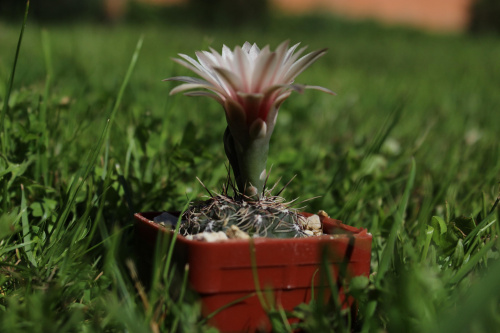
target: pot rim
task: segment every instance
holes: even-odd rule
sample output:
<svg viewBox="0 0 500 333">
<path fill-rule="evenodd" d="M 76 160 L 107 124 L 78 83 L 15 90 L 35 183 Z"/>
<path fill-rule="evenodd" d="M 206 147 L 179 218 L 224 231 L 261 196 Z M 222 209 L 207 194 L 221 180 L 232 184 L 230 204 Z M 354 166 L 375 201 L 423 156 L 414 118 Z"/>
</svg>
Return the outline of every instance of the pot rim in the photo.
<svg viewBox="0 0 500 333">
<path fill-rule="evenodd" d="M 344 239 L 354 237 L 357 239 L 371 239 L 372 235 L 364 228 L 358 228 L 346 225 L 340 221 L 329 217 L 320 216 L 320 220 L 329 232 L 320 236 L 313 236 L 297 238 L 278 238 L 256 237 L 252 237 L 249 239 L 227 239 L 210 242 L 197 240 L 191 240 L 180 234 L 177 234 L 177 240 L 190 244 L 198 244 L 202 243 L 206 246 L 215 246 L 221 243 L 244 244 L 248 244 L 251 240 L 255 244 L 264 242 L 269 243 L 281 243 L 288 242 L 291 240 L 302 243 L 314 243 L 320 241 L 326 241 L 334 239 Z M 151 220 L 149 216 L 155 216 L 160 214 L 163 212 L 152 211 L 147 212 L 140 212 L 134 214 L 135 219 L 165 234 L 173 234 L 174 230 L 169 229 L 162 225 Z M 315 214 L 304 212 L 299 212 L 300 215 L 307 217 Z M 332 230 L 339 230 L 339 233 L 332 233 Z M 174 215 L 176 213 L 168 212 Z"/>
</svg>

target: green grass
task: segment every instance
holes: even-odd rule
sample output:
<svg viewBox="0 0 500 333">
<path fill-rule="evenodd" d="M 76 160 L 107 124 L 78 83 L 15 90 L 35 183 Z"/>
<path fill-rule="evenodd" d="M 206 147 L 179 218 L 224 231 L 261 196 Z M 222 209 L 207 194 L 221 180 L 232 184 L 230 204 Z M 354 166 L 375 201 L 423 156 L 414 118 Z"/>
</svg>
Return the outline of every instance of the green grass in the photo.
<svg viewBox="0 0 500 333">
<path fill-rule="evenodd" d="M 196 180 L 197 175 L 210 188 L 219 188 L 226 175 L 222 141 L 225 122 L 221 107 L 212 101 L 167 95 L 173 84 L 161 82 L 166 77 L 188 73 L 169 59 L 179 52 L 193 55 L 195 50 L 240 44 L 247 40 L 276 47 L 284 38 L 310 45 L 310 50 L 328 46 L 330 52 L 299 77 L 298 82 L 322 85 L 338 92 L 336 98 L 314 91 L 292 96 L 282 107 L 271 143 L 269 163 L 273 165 L 270 183 L 282 177 L 283 183 L 297 175 L 284 194 L 289 199 L 322 196 L 308 203 L 307 211 L 323 210 L 351 225 L 366 228 L 373 234 L 372 276 L 352 282 L 350 292 L 360 302 L 356 331 L 425 332 L 500 332 L 500 303 L 499 218 L 500 145 L 498 137 L 500 115 L 500 39 L 486 36 L 441 36 L 365 23 L 357 24 L 319 17 L 303 18 L 277 18 L 267 26 L 268 33 L 245 28 L 229 31 L 169 25 L 90 25 L 39 26 L 28 21 L 18 58 L 15 54 L 21 26 L 0 23 L 0 105 L 4 105 L 2 151 L 0 158 L 0 332 L 57 332 L 207 330 L 199 314 L 199 304 L 191 293 L 166 297 L 173 277 L 159 257 L 151 289 L 139 289 L 131 250 L 132 212 L 183 209 L 188 197 L 200 197 L 205 193 Z M 310 332 L 349 331 L 338 309 L 310 304 L 300 307 L 294 314 L 305 319 L 301 327 Z M 270 313 L 277 330 L 286 330 L 279 313 Z M 9 78 L 17 58 L 17 66 L 10 93 Z"/>
</svg>

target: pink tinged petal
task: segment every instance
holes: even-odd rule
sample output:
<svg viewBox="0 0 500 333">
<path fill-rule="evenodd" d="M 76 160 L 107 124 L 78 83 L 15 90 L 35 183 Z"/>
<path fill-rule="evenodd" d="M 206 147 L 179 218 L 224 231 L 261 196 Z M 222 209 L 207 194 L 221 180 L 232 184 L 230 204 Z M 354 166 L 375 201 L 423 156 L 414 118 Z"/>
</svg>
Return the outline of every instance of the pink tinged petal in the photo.
<svg viewBox="0 0 500 333">
<path fill-rule="evenodd" d="M 277 56 L 278 62 L 281 65 L 286 59 L 287 49 L 289 44 L 289 40 L 285 40 L 276 48 L 275 52 Z"/>
<path fill-rule="evenodd" d="M 218 59 L 213 53 L 206 51 L 202 51 L 203 54 L 210 59 L 210 60 L 213 64 L 217 65 L 219 60 Z"/>
<path fill-rule="evenodd" d="M 280 96 L 276 98 L 273 105 L 275 109 L 278 109 L 284 101 L 285 100 L 291 95 L 291 92 L 289 91 L 282 94 L 280 94 Z"/>
<path fill-rule="evenodd" d="M 287 90 L 294 91 L 300 94 L 304 93 L 305 89 L 306 89 L 306 85 L 302 84 L 297 84 L 293 83 L 291 84 L 283 85 L 283 88 Z"/>
<path fill-rule="evenodd" d="M 222 57 L 223 61 L 222 64 L 227 64 L 233 60 L 233 52 L 225 45 L 223 45 L 222 52 Z"/>
<path fill-rule="evenodd" d="M 241 47 L 244 52 L 249 53 L 250 53 L 251 47 L 252 49 L 252 44 L 251 44 L 247 41 L 241 46 L 243 47 Z"/>
<path fill-rule="evenodd" d="M 309 46 L 305 46 L 301 48 L 296 52 L 291 54 L 287 57 L 286 58 L 287 63 L 288 61 L 295 62 L 300 56 L 308 47 Z"/>
<path fill-rule="evenodd" d="M 265 98 L 268 98 L 273 94 L 279 90 L 287 89 L 290 85 L 286 84 L 275 84 L 273 85 L 268 87 L 263 91 Z"/>
<path fill-rule="evenodd" d="M 246 138 L 248 129 L 247 128 L 246 120 L 247 118 L 245 112 L 243 108 L 240 104 L 235 101 L 231 99 L 226 99 L 225 101 L 224 108 L 226 112 L 226 116 L 227 122 L 231 131 L 231 134 L 235 137 L 237 142 L 241 142 L 242 139 Z"/>
<path fill-rule="evenodd" d="M 178 81 L 182 82 L 193 83 L 202 84 L 211 85 L 208 81 L 198 78 L 191 77 L 187 76 L 175 76 L 177 77 L 172 77 L 162 80 L 163 81 Z"/>
<path fill-rule="evenodd" d="M 270 54 L 274 52 L 271 52 L 269 47 L 267 44 L 262 50 L 261 49 L 257 55 L 257 58 L 253 61 L 257 62 L 262 61 L 261 59 L 266 57 Z"/>
<path fill-rule="evenodd" d="M 260 117 L 261 114 L 260 109 L 261 103 L 263 99 L 263 94 L 258 93 L 258 94 L 251 93 L 237 92 L 238 97 L 240 97 L 241 101 L 240 103 L 243 107 L 245 113 L 247 117 L 247 125 L 250 126 L 256 119 Z"/>
<path fill-rule="evenodd" d="M 255 59 L 255 64 L 253 70 L 251 82 L 250 91 L 254 93 L 258 92 L 262 92 L 268 85 L 269 80 L 271 75 L 276 71 L 276 66 L 278 65 L 277 54 L 270 51 L 268 45 L 262 49 L 257 59 Z"/>
<path fill-rule="evenodd" d="M 162 81 L 177 81 L 186 82 L 192 84 L 198 84 L 200 88 L 203 88 L 212 91 L 218 95 L 221 96 L 229 97 L 225 89 L 219 85 L 213 85 L 210 83 L 202 79 L 186 77 L 174 77 L 172 78 L 165 79 Z M 190 87 L 192 88 L 187 88 L 183 90 L 198 88 L 199 87 Z M 174 92 L 175 93 L 179 92 L 181 90 Z M 170 94 L 173 95 L 172 91 Z"/>
<path fill-rule="evenodd" d="M 250 92 L 262 92 L 265 87 L 265 83 L 269 75 L 273 70 L 277 63 L 276 57 L 276 53 L 267 53 L 269 54 L 264 53 L 266 49 L 264 49 L 255 66 L 252 77 L 251 83 L 251 87 Z"/>
<path fill-rule="evenodd" d="M 173 58 L 172 60 L 180 64 L 188 69 L 192 71 L 199 76 L 205 79 L 210 83 L 214 85 L 218 85 L 217 81 L 214 80 L 212 76 L 207 73 L 188 63 L 182 60 L 177 58 Z"/>
<path fill-rule="evenodd" d="M 220 96 L 216 94 L 204 91 L 191 91 L 193 92 L 188 92 L 184 94 L 185 96 L 198 97 L 198 96 L 207 97 L 211 98 L 215 100 L 223 106 L 224 106 L 224 99 Z"/>
<path fill-rule="evenodd" d="M 222 80 L 226 83 L 227 83 L 227 87 L 226 91 L 234 98 L 236 98 L 236 92 L 238 91 L 242 91 L 242 84 L 240 78 L 231 71 L 227 69 L 219 67 L 214 67 L 214 70 Z"/>
<path fill-rule="evenodd" d="M 289 58 L 288 58 L 281 64 L 280 68 L 280 72 L 275 79 L 275 83 L 290 83 L 294 80 L 286 81 L 285 78 L 286 74 L 294 64 L 299 57 L 307 48 L 307 46 L 305 46 L 300 49 L 294 54 L 290 54 Z"/>
<path fill-rule="evenodd" d="M 278 83 L 277 78 L 279 78 L 280 74 L 281 71 L 282 73 L 282 66 L 284 59 L 286 51 L 286 47 L 288 46 L 288 41 L 285 41 L 279 45 L 275 52 L 272 53 L 276 54 L 276 63 L 274 64 L 274 68 L 271 68 L 263 82 L 263 86 L 271 85 L 277 83 Z"/>
<path fill-rule="evenodd" d="M 212 72 L 213 70 L 214 79 L 221 87 L 222 88 L 227 91 L 231 91 L 234 89 L 228 86 L 220 77 L 220 76 L 215 69 L 217 67 L 224 68 L 230 70 L 230 66 L 228 65 L 228 61 L 224 60 L 220 54 L 215 50 L 211 47 L 210 49 L 212 53 L 207 52 L 205 51 L 203 52 L 205 56 L 212 59 L 213 64 L 211 67 Z M 230 52 L 231 52 L 227 46 L 224 47 Z M 206 62 L 208 60 L 202 56 L 202 57 Z"/>
<path fill-rule="evenodd" d="M 191 57 L 187 55 L 183 54 L 177 54 L 181 57 L 188 62 L 193 66 L 199 70 L 199 71 L 204 72 L 205 72 L 205 68 L 199 63 Z"/>
<path fill-rule="evenodd" d="M 243 91 L 247 92 L 251 92 L 250 91 L 249 73 L 248 72 L 250 68 L 248 59 L 245 55 L 243 50 L 238 45 L 235 49 L 234 53 L 234 57 L 235 61 L 234 62 L 236 69 L 236 73 L 240 75 L 239 76 L 241 80 Z"/>
<path fill-rule="evenodd" d="M 173 77 L 162 80 L 165 81 L 175 81 L 186 82 L 192 84 L 196 84 L 203 88 L 210 90 L 211 90 L 220 94 L 225 94 L 225 91 L 219 85 L 215 85 L 215 86 L 209 82 L 199 78 L 195 78 L 186 76 L 176 76 L 178 77 Z M 172 92 L 169 94 L 173 94 L 183 90 L 179 90 L 173 93 Z M 194 89 L 192 88 L 185 88 L 184 90 L 190 89 Z M 178 86 L 181 87 L 184 85 L 180 85 L 182 86 Z M 178 89 L 178 87 L 177 88 L 174 89 Z M 199 87 L 194 87 L 197 88 Z"/>
<path fill-rule="evenodd" d="M 307 46 L 305 46 L 301 48 L 295 53 L 293 53 L 287 54 L 287 55 L 284 60 L 282 66 L 286 72 L 286 69 L 287 71 L 289 67 L 291 67 L 300 56 L 307 48 Z"/>
<path fill-rule="evenodd" d="M 186 84 L 182 84 L 172 89 L 169 94 L 172 95 L 181 92 L 194 89 L 202 88 L 210 90 L 213 90 L 211 86 L 208 86 L 203 84 L 185 83 Z"/>
<path fill-rule="evenodd" d="M 195 54 L 197 55 L 198 60 L 201 65 L 205 70 L 205 72 L 209 74 L 213 79 L 215 81 L 219 84 L 218 85 L 224 88 L 225 87 L 224 83 L 220 80 L 217 74 L 214 70 L 213 68 L 217 66 L 215 62 L 214 62 L 206 55 L 200 52 L 196 52 Z M 209 52 L 208 55 L 212 56 Z"/>
<path fill-rule="evenodd" d="M 269 130 L 270 130 L 275 127 L 273 126 L 275 125 L 279 109 L 282 103 L 290 96 L 291 92 L 289 91 L 282 94 L 275 99 L 273 104 L 272 105 L 269 109 L 269 111 L 267 115 L 266 122 Z"/>
<path fill-rule="evenodd" d="M 319 86 L 307 85 L 305 85 L 304 88 L 307 89 L 312 89 L 321 91 L 327 93 L 331 95 L 337 95 L 336 93 L 327 88 Z"/>
<path fill-rule="evenodd" d="M 249 98 L 253 100 L 259 99 L 259 100 L 263 98 L 264 96 L 264 94 L 260 93 L 247 93 L 239 91 L 238 93 L 237 91 L 238 96 L 243 97 L 241 98 L 245 99 Z"/>
<path fill-rule="evenodd" d="M 238 120 L 244 120 L 245 123 L 246 121 L 246 115 L 243 107 L 239 103 L 232 99 L 229 99 L 225 101 L 225 106 L 227 110 L 232 115 L 231 119 Z"/>
<path fill-rule="evenodd" d="M 271 80 L 268 84 L 287 84 L 292 82 L 284 79 L 285 75 L 293 65 L 295 61 L 307 48 L 307 46 L 300 48 L 295 54 L 289 50 L 282 60 L 278 61 L 277 68 L 276 72 L 273 75 Z M 296 44 L 292 49 L 294 50 L 300 44 Z"/>
<path fill-rule="evenodd" d="M 318 50 L 310 53 L 304 56 L 292 65 L 289 70 L 284 77 L 284 81 L 287 82 L 293 81 L 293 79 L 301 73 L 308 67 L 313 63 L 320 57 L 326 53 L 326 49 L 321 49 L 323 50 Z"/>
<path fill-rule="evenodd" d="M 266 45 L 259 53 L 256 57 L 255 59 L 249 59 L 249 60 L 253 65 L 253 72 L 258 65 L 258 64 L 265 61 L 273 52 L 271 52 L 268 45 Z"/>
<path fill-rule="evenodd" d="M 291 47 L 286 51 L 286 54 L 284 58 L 284 62 L 288 61 L 293 54 L 296 49 L 300 44 L 299 42 Z M 300 53 L 304 51 L 300 51 L 298 53 L 300 56 Z M 303 48 L 304 50 L 306 49 L 304 48 Z"/>
<path fill-rule="evenodd" d="M 264 91 L 265 98 L 269 98 L 270 95 L 281 89 L 284 91 L 288 90 L 288 91 L 292 90 L 302 94 L 305 90 L 306 89 L 312 89 L 321 91 L 332 95 L 336 95 L 336 93 L 335 93 L 329 89 L 320 86 L 316 86 L 299 84 L 279 84 L 271 86 Z"/>
<path fill-rule="evenodd" d="M 210 50 L 212 55 L 216 60 L 217 66 L 213 66 L 216 67 L 220 67 L 224 66 L 225 62 L 221 55 L 215 50 L 211 47 L 209 48 Z"/>
<path fill-rule="evenodd" d="M 249 57 L 250 60 L 254 60 L 258 57 L 261 52 L 261 51 L 255 42 L 250 49 L 248 53 Z"/>
<path fill-rule="evenodd" d="M 267 133 L 267 126 L 265 122 L 262 119 L 258 118 L 251 125 L 249 129 L 249 134 L 251 139 L 255 140 L 257 139 L 261 139 L 265 137 Z"/>
<path fill-rule="evenodd" d="M 213 61 L 211 59 L 201 52 L 195 52 L 195 54 L 197 57 L 198 61 L 205 71 L 209 73 L 212 73 L 213 70 L 212 69 L 215 65 Z"/>
<path fill-rule="evenodd" d="M 290 84 L 285 87 L 289 90 L 297 92 L 300 94 L 302 94 L 305 90 L 305 85 L 299 84 Z"/>
</svg>

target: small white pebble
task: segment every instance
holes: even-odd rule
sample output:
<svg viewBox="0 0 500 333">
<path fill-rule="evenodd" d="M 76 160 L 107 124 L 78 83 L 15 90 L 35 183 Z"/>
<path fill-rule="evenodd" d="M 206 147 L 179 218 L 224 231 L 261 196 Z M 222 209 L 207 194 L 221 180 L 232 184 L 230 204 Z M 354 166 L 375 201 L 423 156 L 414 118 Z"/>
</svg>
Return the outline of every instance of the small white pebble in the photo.
<svg viewBox="0 0 500 333">
<path fill-rule="evenodd" d="M 222 240 L 226 240 L 228 239 L 227 235 L 224 232 L 221 231 L 217 232 L 205 232 L 193 235 L 190 235 L 187 237 L 186 238 L 194 240 L 210 242 L 214 242 Z M 191 238 L 187 238 L 190 236 L 191 236 Z"/>
<path fill-rule="evenodd" d="M 249 239 L 250 237 L 248 234 L 240 229 L 236 225 L 232 225 L 226 232 L 226 236 L 227 235 L 229 239 Z"/>
<path fill-rule="evenodd" d="M 322 229 L 322 225 L 320 219 L 318 215 L 313 215 L 307 218 L 307 229 L 310 230 L 320 230 Z"/>
</svg>

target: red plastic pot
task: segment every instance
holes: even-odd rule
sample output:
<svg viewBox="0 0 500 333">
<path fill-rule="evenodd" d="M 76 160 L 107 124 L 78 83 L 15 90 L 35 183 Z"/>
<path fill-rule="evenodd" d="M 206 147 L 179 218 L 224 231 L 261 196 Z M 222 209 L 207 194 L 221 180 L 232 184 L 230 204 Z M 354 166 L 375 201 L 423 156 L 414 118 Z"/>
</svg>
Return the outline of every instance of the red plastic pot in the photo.
<svg viewBox="0 0 500 333">
<path fill-rule="evenodd" d="M 270 323 L 255 292 L 256 288 L 252 270 L 252 254 L 255 261 L 260 287 L 264 289 L 271 288 L 276 302 L 286 310 L 291 310 L 299 304 L 310 301 L 313 282 L 316 290 L 320 282 L 320 274 L 317 274 L 325 252 L 329 253 L 328 262 L 337 277 L 340 267 L 344 265 L 347 275 L 351 277 L 361 275 L 368 276 L 370 272 L 370 265 L 372 236 L 364 229 L 359 229 L 342 224 L 340 221 L 326 217 L 322 219 L 324 231 L 327 235 L 295 239 L 278 239 L 256 238 L 252 241 L 234 239 L 216 242 L 208 242 L 189 240 L 178 234 L 175 246 L 176 250 L 174 254 L 180 268 L 189 263 L 189 286 L 200 295 L 202 300 L 202 315 L 206 316 L 238 299 L 244 299 L 229 306 L 210 319 L 209 323 L 223 332 L 253 332 L 257 330 L 270 330 Z M 152 221 L 159 213 L 135 213 L 137 235 L 141 242 L 141 247 L 152 250 L 160 232 L 169 233 L 167 229 Z M 352 300 L 346 300 L 341 289 L 338 295 L 345 306 L 351 306 Z"/>
</svg>

